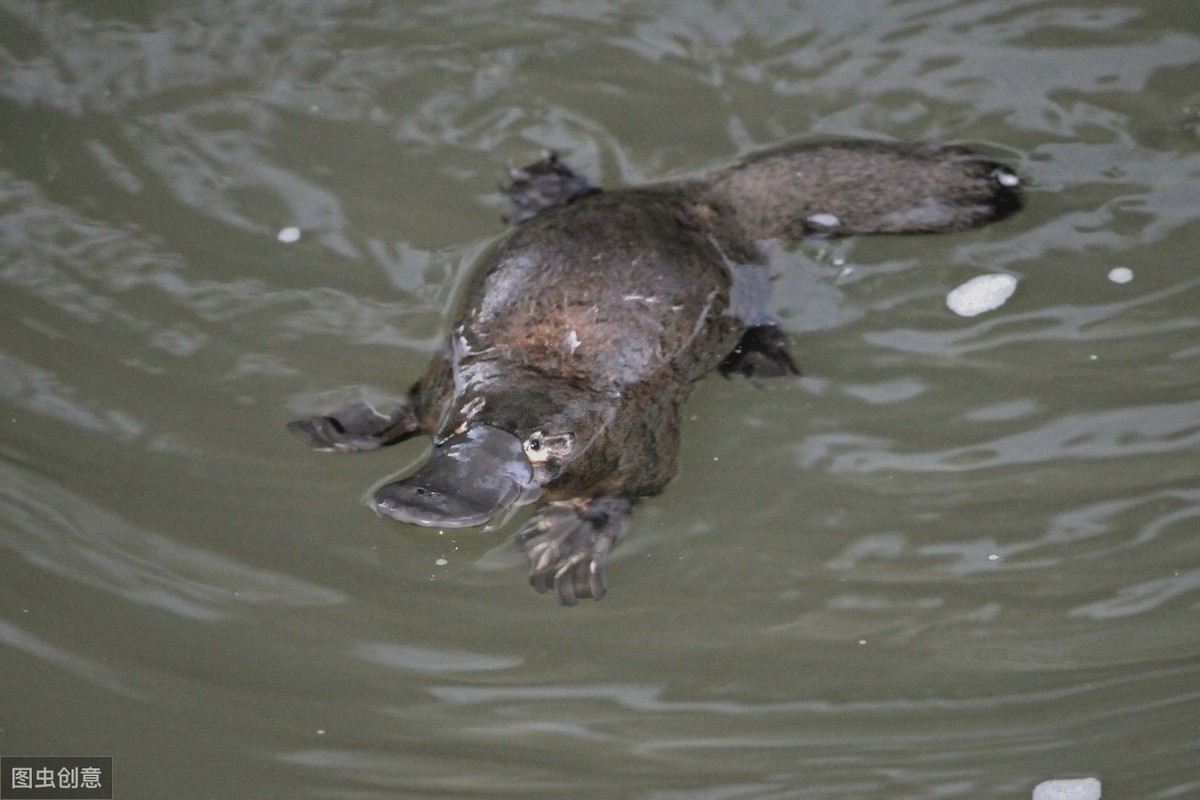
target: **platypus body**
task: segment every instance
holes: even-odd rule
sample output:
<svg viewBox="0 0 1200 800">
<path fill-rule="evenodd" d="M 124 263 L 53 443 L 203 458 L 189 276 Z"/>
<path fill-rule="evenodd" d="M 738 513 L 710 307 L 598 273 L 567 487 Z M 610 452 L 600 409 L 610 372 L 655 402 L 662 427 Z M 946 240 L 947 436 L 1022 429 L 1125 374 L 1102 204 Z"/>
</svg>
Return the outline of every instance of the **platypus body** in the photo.
<svg viewBox="0 0 1200 800">
<path fill-rule="evenodd" d="M 1006 167 L 960 147 L 869 142 L 837 142 L 784 148 L 704 175 L 603 192 L 554 156 L 512 173 L 513 232 L 475 274 L 446 343 L 399 407 L 385 414 L 361 402 L 288 427 L 318 450 L 367 451 L 423 433 L 433 436 L 432 456 L 415 474 L 377 489 L 371 502 L 378 511 L 402 521 L 432 527 L 466 527 L 484 524 L 514 505 L 536 502 L 545 504 L 516 537 L 531 562 L 531 584 L 541 592 L 553 587 L 564 604 L 604 596 L 606 555 L 625 527 L 634 500 L 661 492 L 677 470 L 681 405 L 695 382 L 712 370 L 766 377 L 797 372 L 781 331 L 764 314 L 761 240 L 815 235 L 940 232 L 972 228 L 1005 217 L 1020 206 L 1017 176 Z"/>
</svg>

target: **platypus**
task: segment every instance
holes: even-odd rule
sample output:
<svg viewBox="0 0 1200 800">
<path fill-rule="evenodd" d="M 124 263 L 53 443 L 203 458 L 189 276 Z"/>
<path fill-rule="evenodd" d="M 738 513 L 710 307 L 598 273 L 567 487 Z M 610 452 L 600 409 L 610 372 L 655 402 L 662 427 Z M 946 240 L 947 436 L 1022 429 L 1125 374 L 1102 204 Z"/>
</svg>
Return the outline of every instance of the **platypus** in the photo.
<svg viewBox="0 0 1200 800">
<path fill-rule="evenodd" d="M 711 371 L 765 378 L 797 373 L 784 333 L 763 309 L 763 239 L 959 231 L 1000 219 L 1020 208 L 1019 180 L 1011 169 L 963 147 L 862 141 L 840 141 L 785 147 L 708 173 L 615 190 L 602 190 L 555 155 L 510 173 L 511 232 L 478 267 L 445 343 L 399 405 L 385 411 L 359 402 L 317 417 L 289 422 L 289 429 L 316 449 L 341 452 L 374 450 L 424 432 L 434 439 L 429 460 L 414 473 L 376 490 L 371 501 L 376 511 L 404 522 L 442 528 L 481 526 L 517 504 L 543 504 L 515 537 L 530 561 L 530 582 L 540 593 L 553 588 L 563 604 L 606 595 L 605 563 L 637 500 L 662 492 L 677 470 L 681 406 L 696 382 Z"/>
</svg>

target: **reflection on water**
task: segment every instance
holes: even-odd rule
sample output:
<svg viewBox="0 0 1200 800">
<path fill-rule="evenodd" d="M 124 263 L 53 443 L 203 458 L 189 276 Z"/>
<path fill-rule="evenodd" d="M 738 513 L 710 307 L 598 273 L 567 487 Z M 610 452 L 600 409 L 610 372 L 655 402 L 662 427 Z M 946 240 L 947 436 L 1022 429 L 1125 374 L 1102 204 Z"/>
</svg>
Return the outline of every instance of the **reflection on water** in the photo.
<svg viewBox="0 0 1200 800">
<path fill-rule="evenodd" d="M 1071 459 L 1107 459 L 1176 452 L 1191 453 L 1200 442 L 1200 401 L 1155 406 L 1132 407 L 1089 414 L 1070 414 L 1046 424 L 1020 433 L 937 452 L 906 454 L 889 452 L 886 443 L 856 440 L 843 434 L 810 437 L 798 447 L 800 465 L 807 468 L 818 467 L 834 472 L 867 473 L 879 471 L 952 472 L 1010 467 L 1034 463 L 1049 464 Z"/>
<path fill-rule="evenodd" d="M 1086 342 L 1101 346 L 1109 340 L 1156 336 L 1195 329 L 1195 320 L 1178 318 L 1156 319 L 1150 316 L 1156 310 L 1152 304 L 1196 291 L 1200 281 L 1184 281 L 1161 291 L 1123 301 L 1085 307 L 1052 307 L 1026 314 L 1013 314 L 1000 319 L 987 319 L 966 327 L 949 331 L 894 330 L 868 334 L 865 340 L 877 346 L 915 353 L 970 353 L 1009 346 L 1016 343 L 1053 341 Z M 1153 323 L 1138 317 L 1142 306 L 1152 306 L 1144 312 Z"/>
<path fill-rule="evenodd" d="M 11 623 L 0 620 L 0 643 L 31 656 L 48 667 L 56 668 L 72 674 L 86 682 L 96 684 L 112 692 L 136 699 L 142 699 L 136 689 L 118 671 L 82 657 L 39 638 Z"/>
<path fill-rule="evenodd" d="M 385 642 L 363 642 L 355 648 L 356 654 L 364 660 L 401 670 L 438 673 L 470 672 L 509 669 L 518 667 L 523 659 L 515 657 L 501 657 L 457 651 L 447 651 L 401 645 Z"/>
<path fill-rule="evenodd" d="M 1199 48 L 1193 4 L 940 2 L 430 2 L 347 4 L 281 0 L 101 3 L 0 1 L 0 652 L 6 683 L 0 754 L 111 755 L 127 796 L 813 798 L 1025 798 L 1042 779 L 1097 776 L 1110 797 L 1200 797 L 1195 768 L 1200 572 L 1195 254 L 1200 209 Z M 1002 225 L 962 235 L 773 245 L 773 313 L 791 328 L 804 377 L 763 386 L 706 380 L 689 403 L 681 474 L 665 495 L 644 504 L 614 557 L 605 601 L 566 611 L 529 591 L 509 537 L 521 519 L 484 531 L 418 531 L 375 518 L 357 500 L 378 475 L 413 461 L 423 443 L 356 458 L 324 459 L 287 439 L 282 422 L 353 400 L 394 398 L 420 373 L 467 276 L 503 233 L 496 178 L 552 148 L 607 186 L 683 173 L 796 138 L 858 136 L 975 142 L 1015 165 L 1029 188 L 1027 209 Z M 949 289 L 988 271 L 1017 276 L 1018 291 L 1001 309 L 964 321 L 943 306 Z"/>
<path fill-rule="evenodd" d="M 184 617 L 211 620 L 227 617 L 247 605 L 316 606 L 345 602 L 343 594 L 276 573 L 249 568 L 227 558 L 175 542 L 156 533 L 140 529 L 50 482 L 38 479 L 10 465 L 0 464 L 0 498 L 4 504 L 6 528 L 5 544 L 28 563 L 75 584 L 113 593 L 135 604 L 155 607 Z"/>
</svg>

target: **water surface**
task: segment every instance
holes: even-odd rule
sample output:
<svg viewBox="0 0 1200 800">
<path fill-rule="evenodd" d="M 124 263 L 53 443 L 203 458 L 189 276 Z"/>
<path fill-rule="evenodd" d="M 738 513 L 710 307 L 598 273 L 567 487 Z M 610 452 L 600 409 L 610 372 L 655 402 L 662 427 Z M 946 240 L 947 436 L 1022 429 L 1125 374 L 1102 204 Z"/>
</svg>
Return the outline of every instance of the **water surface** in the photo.
<svg viewBox="0 0 1200 800">
<path fill-rule="evenodd" d="M 34 2 L 0 2 L 0 638 L 2 755 L 112 755 L 121 798 L 633 797 L 659 800 L 1025 798 L 1041 779 L 1097 776 L 1107 797 L 1200 797 L 1200 390 L 1196 255 L 1200 245 L 1200 35 L 1192 2 L 641 2 Z M 681 474 L 664 495 L 642 504 L 610 567 L 610 596 L 569 610 L 531 592 L 511 536 L 522 517 L 494 529 L 438 533 L 377 518 L 360 503 L 367 488 L 422 458 L 421 441 L 357 458 L 313 455 L 285 434 L 285 421 L 356 398 L 400 394 L 435 349 L 463 279 L 503 231 L 496 178 L 551 147 L 610 187 L 711 167 L 764 147 L 827 136 L 968 141 L 1011 163 L 1028 181 L 1027 210 L 998 226 L 956 235 L 777 245 L 771 311 L 787 325 L 805 376 L 763 385 L 708 379 L 688 406 Z M 963 320 L 943 305 L 951 288 L 988 271 L 1017 276 L 1017 292 L 1000 310 Z M 275 238 L 288 225 L 302 230 L 292 245 Z"/>
</svg>

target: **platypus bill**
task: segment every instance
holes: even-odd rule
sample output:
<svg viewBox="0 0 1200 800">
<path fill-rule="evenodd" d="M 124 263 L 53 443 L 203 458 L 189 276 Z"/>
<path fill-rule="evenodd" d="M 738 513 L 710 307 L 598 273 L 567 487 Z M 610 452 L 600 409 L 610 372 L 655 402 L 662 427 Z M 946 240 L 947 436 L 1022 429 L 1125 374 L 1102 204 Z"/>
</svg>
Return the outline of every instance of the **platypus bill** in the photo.
<svg viewBox="0 0 1200 800">
<path fill-rule="evenodd" d="M 287 426 L 316 449 L 347 452 L 377 449 L 425 432 L 434 438 L 432 456 L 415 474 L 377 489 L 372 500 L 376 510 L 407 523 L 442 528 L 480 526 L 513 506 L 537 501 L 544 504 L 516 537 L 531 562 L 530 582 L 539 592 L 553 588 L 564 604 L 604 596 L 606 555 L 624 530 L 634 500 L 660 493 L 676 472 L 681 405 L 695 382 L 711 371 L 767 377 L 797 373 L 782 332 L 750 298 L 764 296 L 762 239 L 967 230 L 1003 218 L 1019 208 L 1018 179 L 1010 169 L 961 147 L 873 142 L 833 142 L 782 148 L 706 174 L 604 192 L 554 156 L 511 174 L 512 232 L 477 270 L 445 344 L 399 406 L 385 413 L 361 402 Z"/>
</svg>

